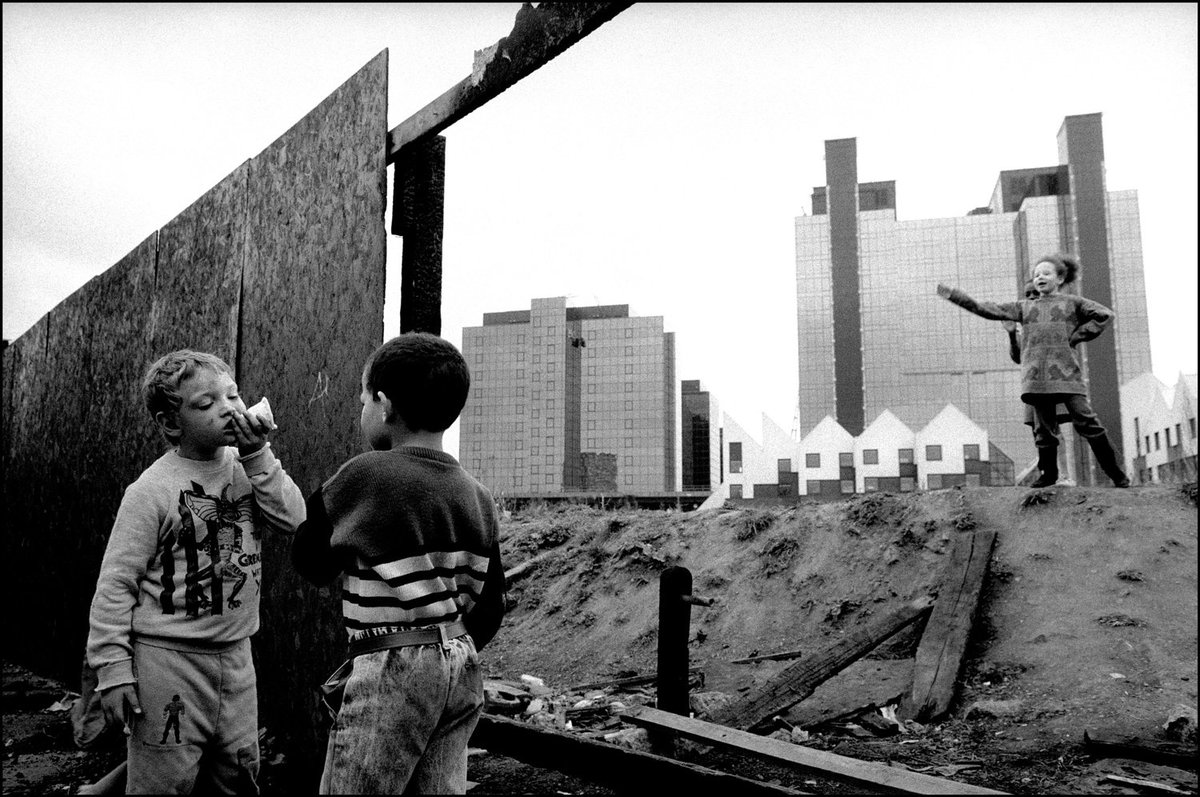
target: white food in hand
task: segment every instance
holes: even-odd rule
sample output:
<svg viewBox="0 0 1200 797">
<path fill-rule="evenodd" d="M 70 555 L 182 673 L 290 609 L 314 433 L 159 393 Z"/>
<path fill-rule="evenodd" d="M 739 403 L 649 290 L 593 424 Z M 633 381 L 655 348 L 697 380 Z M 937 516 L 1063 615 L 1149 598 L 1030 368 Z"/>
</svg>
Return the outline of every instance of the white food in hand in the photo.
<svg viewBox="0 0 1200 797">
<path fill-rule="evenodd" d="M 260 401 L 251 407 L 247 408 L 246 413 L 254 416 L 262 420 L 273 430 L 278 428 L 273 419 L 273 411 L 267 398 L 263 397 Z"/>
</svg>

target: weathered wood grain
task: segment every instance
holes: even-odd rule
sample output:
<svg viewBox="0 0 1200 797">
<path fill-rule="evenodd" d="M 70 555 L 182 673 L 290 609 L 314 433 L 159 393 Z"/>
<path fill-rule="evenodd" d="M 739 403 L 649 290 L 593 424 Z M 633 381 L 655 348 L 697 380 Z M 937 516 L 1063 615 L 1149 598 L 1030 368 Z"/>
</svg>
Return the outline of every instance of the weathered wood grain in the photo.
<svg viewBox="0 0 1200 797">
<path fill-rule="evenodd" d="M 221 357 L 232 367 L 236 366 L 239 309 L 245 256 L 247 183 L 248 165 L 243 163 L 161 229 L 159 234 L 154 297 L 150 320 L 150 348 L 154 357 L 182 348 L 206 351 Z"/>
<path fill-rule="evenodd" d="M 738 776 L 566 732 L 543 728 L 527 723 L 484 714 L 471 737 L 471 744 L 540 767 L 553 769 L 570 775 L 606 785 L 622 793 L 637 794 L 657 792 L 693 794 L 766 795 L 805 794 L 781 786 Z"/>
<path fill-rule="evenodd" d="M 239 385 L 248 402 L 269 396 L 279 428 L 272 436 L 273 450 L 306 496 L 312 493 L 344 461 L 362 451 L 358 399 L 363 362 L 382 340 L 385 258 L 387 51 L 382 52 L 249 163 L 248 177 L 247 253 L 241 316 L 241 351 L 238 360 Z M 325 723 L 314 690 L 346 655 L 338 587 L 313 588 L 291 569 L 289 538 L 269 535 L 264 538 L 262 629 L 255 639 L 255 650 L 263 675 L 259 682 L 261 721 L 273 729 L 289 759 L 300 764 L 301 787 L 310 788 L 318 781 L 323 757 Z"/>
<path fill-rule="evenodd" d="M 958 533 L 938 588 L 938 600 L 925 627 L 916 653 L 913 683 L 897 713 L 900 718 L 928 722 L 939 718 L 947 713 L 953 698 L 967 643 L 996 535 L 994 530 L 979 530 Z"/>
<path fill-rule="evenodd" d="M 931 596 L 922 596 L 877 619 L 865 626 L 854 630 L 827 647 L 813 651 L 779 673 L 749 695 L 715 712 L 711 721 L 741 729 L 752 729 L 772 717 L 783 712 L 808 696 L 822 683 L 854 662 L 891 636 L 928 613 L 934 601 Z"/>
<path fill-rule="evenodd" d="M 646 706 L 632 708 L 622 714 L 622 720 L 642 727 L 673 732 L 703 743 L 719 745 L 774 761 L 788 763 L 810 773 L 832 778 L 858 786 L 900 793 L 934 795 L 998 795 L 1002 792 L 914 772 L 880 763 L 855 759 L 741 731 L 704 721 L 681 716 Z"/>
</svg>

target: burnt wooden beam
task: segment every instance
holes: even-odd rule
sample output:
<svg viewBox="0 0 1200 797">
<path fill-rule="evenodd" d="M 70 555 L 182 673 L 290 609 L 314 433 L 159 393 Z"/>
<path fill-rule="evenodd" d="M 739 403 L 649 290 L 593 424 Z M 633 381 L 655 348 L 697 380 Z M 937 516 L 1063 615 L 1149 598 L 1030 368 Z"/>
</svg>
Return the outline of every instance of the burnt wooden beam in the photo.
<svg viewBox="0 0 1200 797">
<path fill-rule="evenodd" d="M 471 745 L 539 767 L 554 770 L 632 794 L 640 794 L 653 789 L 655 784 L 670 783 L 672 792 L 704 794 L 787 795 L 805 794 L 781 786 L 734 775 L 566 732 L 548 729 L 526 723 L 484 714 L 471 737 Z"/>
<path fill-rule="evenodd" d="M 403 237 L 402 259 L 400 325 L 400 332 L 428 332 L 439 336 L 441 331 L 442 245 L 444 224 L 445 137 L 436 135 L 424 138 L 407 148 L 396 162 L 394 176 L 392 234 Z"/>
<path fill-rule="evenodd" d="M 895 611 L 851 632 L 830 646 L 813 652 L 786 668 L 748 696 L 714 712 L 711 718 L 713 722 L 741 729 L 753 729 L 807 697 L 822 683 L 860 658 L 891 636 L 928 613 L 935 602 L 932 596 L 923 596 L 902 606 Z"/>
<path fill-rule="evenodd" d="M 633 4 L 623 2 L 542 2 L 536 8 L 525 2 L 517 13 L 512 31 L 493 45 L 476 54 L 476 62 L 471 74 L 391 130 L 387 136 L 387 163 L 396 161 L 404 149 L 425 136 L 436 134 L 483 105 L 557 56 Z"/>
<path fill-rule="evenodd" d="M 785 763 L 808 773 L 860 786 L 867 786 L 893 792 L 930 795 L 999 795 L 1003 792 L 914 772 L 880 763 L 855 759 L 702 721 L 644 706 L 629 709 L 621 714 L 622 721 L 658 731 L 670 731 L 699 742 L 750 754 L 777 763 Z"/>
<path fill-rule="evenodd" d="M 922 722 L 934 721 L 947 713 L 954 696 L 954 692 L 996 535 L 994 530 L 977 530 L 959 533 L 954 543 L 939 585 L 937 602 L 923 631 L 916 654 L 912 687 L 897 712 L 902 720 L 912 719 Z"/>
<path fill-rule="evenodd" d="M 1087 754 L 1096 758 L 1104 758 L 1108 757 L 1134 759 L 1196 772 L 1198 761 L 1194 746 L 1189 750 L 1186 745 L 1141 738 L 1128 735 L 1105 735 L 1103 731 L 1090 733 L 1085 729 L 1083 735 L 1084 750 Z"/>
</svg>

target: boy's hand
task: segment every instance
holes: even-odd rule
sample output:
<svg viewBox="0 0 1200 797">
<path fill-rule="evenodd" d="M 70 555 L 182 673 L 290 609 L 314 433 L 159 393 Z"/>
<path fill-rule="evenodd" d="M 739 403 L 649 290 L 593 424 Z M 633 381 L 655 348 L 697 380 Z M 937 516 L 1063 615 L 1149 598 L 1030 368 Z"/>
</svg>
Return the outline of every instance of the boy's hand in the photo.
<svg viewBox="0 0 1200 797">
<path fill-rule="evenodd" d="M 233 419 L 233 427 L 237 444 L 239 455 L 245 457 L 261 449 L 265 446 L 269 434 L 273 427 L 270 422 L 256 413 L 243 411 L 235 411 Z"/>
<path fill-rule="evenodd" d="M 951 288 L 943 284 L 939 283 L 937 286 L 937 293 L 940 297 L 945 298 L 949 298 L 951 292 Z"/>
<path fill-rule="evenodd" d="M 135 684 L 130 683 L 116 686 L 101 692 L 101 707 L 107 726 L 122 725 L 132 732 L 143 715 Z"/>
</svg>

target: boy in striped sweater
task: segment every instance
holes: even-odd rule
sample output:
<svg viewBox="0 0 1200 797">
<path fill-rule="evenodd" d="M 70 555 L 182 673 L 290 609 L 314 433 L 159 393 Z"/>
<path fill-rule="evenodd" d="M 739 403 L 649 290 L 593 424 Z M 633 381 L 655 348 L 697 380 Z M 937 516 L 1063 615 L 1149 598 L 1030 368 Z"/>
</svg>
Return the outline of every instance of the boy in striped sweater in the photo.
<svg viewBox="0 0 1200 797">
<path fill-rule="evenodd" d="M 352 668 L 329 740 L 319 793 L 466 793 L 467 744 L 483 709 L 483 682 L 478 653 L 498 631 L 504 612 L 504 573 L 499 553 L 497 511 L 491 494 L 443 450 L 442 436 L 464 407 L 471 379 L 465 361 L 454 345 L 430 333 L 406 333 L 383 343 L 368 359 L 362 377 L 360 426 L 369 451 L 349 460 L 307 500 L 308 514 L 293 543 L 293 564 L 306 579 L 322 585 L 341 575 L 343 616 L 349 638 Z"/>
</svg>

